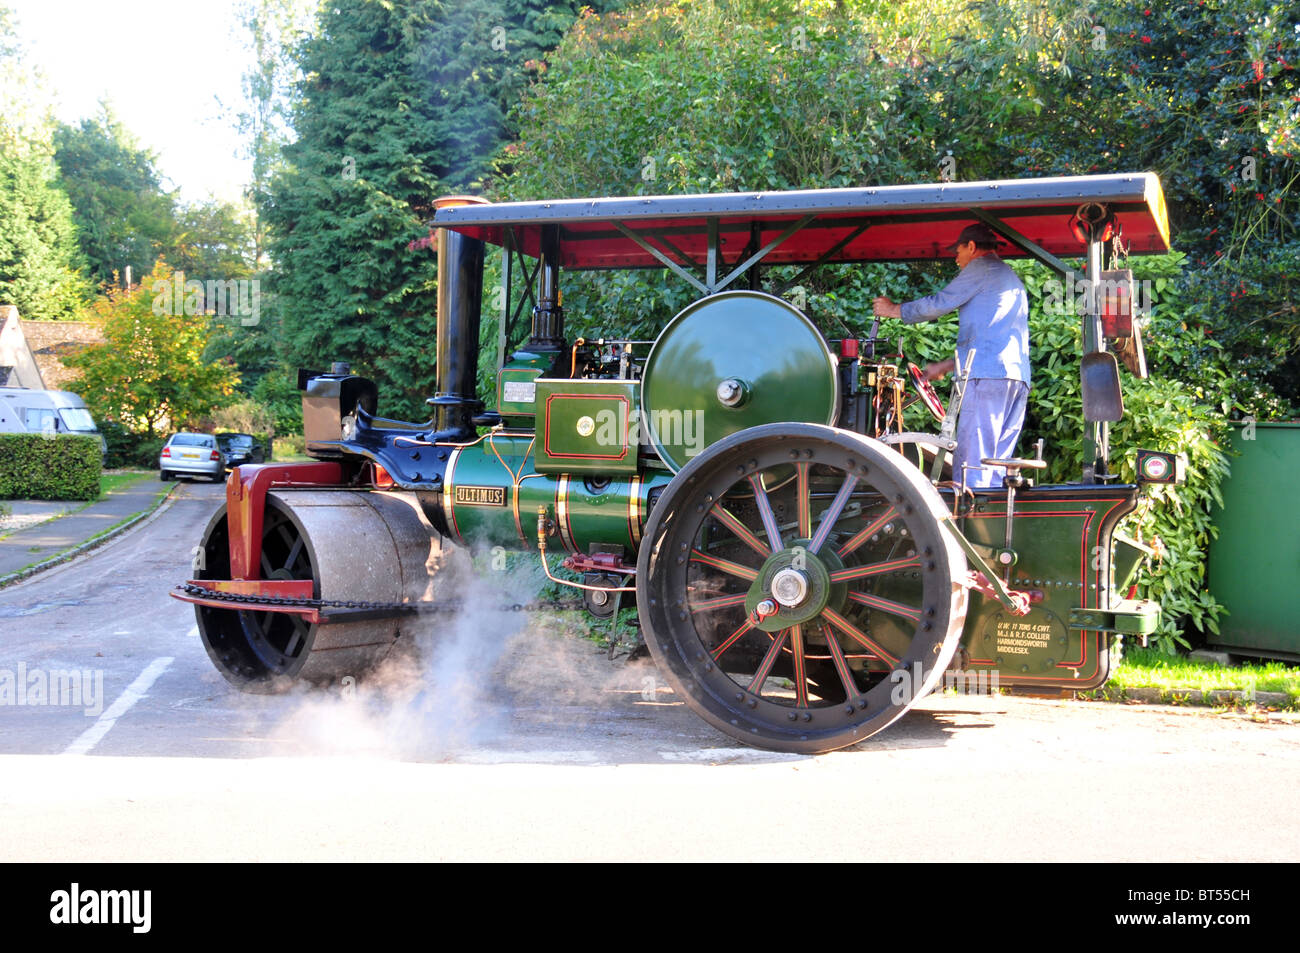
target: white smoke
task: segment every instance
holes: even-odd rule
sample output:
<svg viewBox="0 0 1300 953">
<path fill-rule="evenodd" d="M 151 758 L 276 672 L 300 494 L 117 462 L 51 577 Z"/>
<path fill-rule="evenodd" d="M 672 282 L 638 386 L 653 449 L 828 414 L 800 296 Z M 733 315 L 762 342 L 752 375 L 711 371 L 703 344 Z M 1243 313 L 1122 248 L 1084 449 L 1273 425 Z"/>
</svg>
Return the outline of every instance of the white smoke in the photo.
<svg viewBox="0 0 1300 953">
<path fill-rule="evenodd" d="M 597 710 L 621 703 L 661 700 L 663 685 L 650 663 L 609 662 L 602 651 L 551 615 L 512 611 L 509 606 L 534 602 L 542 577 L 540 566 L 530 571 L 526 559 L 506 572 L 475 569 L 464 550 L 447 550 L 435 570 L 430 595 L 436 602 L 454 600 L 462 606 L 456 613 L 428 616 L 402 628 L 413 633 L 408 643 L 367 676 L 325 689 L 297 686 L 289 696 L 296 703 L 270 734 L 277 754 L 340 755 L 426 761 L 458 759 L 485 747 L 500 748 L 539 726 L 601 718 Z"/>
</svg>

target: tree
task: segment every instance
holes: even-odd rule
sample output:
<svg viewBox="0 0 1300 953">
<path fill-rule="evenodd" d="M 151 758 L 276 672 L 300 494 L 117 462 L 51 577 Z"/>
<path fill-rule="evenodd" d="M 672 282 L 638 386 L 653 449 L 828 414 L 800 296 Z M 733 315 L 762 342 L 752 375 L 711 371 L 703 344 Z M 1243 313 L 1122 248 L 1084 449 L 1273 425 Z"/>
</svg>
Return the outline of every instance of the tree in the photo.
<svg viewBox="0 0 1300 953">
<path fill-rule="evenodd" d="M 261 213 L 273 176 L 283 167 L 282 148 L 293 139 L 290 124 L 294 100 L 302 78 L 296 58 L 298 48 L 311 32 L 320 0 L 249 0 L 239 8 L 240 24 L 252 44 L 254 62 L 241 78 L 243 102 L 234 114 L 243 154 L 252 164 L 252 175 L 247 194 L 253 206 L 252 230 L 253 260 L 256 269 L 264 267 L 267 234 Z"/>
<path fill-rule="evenodd" d="M 128 265 L 136 278 L 148 273 L 158 258 L 170 252 L 178 234 L 173 197 L 163 189 L 153 154 L 143 148 L 103 102 L 98 117 L 83 120 L 78 126 L 60 125 L 54 133 L 55 159 L 60 169 L 60 182 L 73 204 L 81 247 L 90 264 L 91 277 L 98 283 L 111 282 L 116 272 L 121 280 Z"/>
<path fill-rule="evenodd" d="M 315 29 L 300 47 L 295 64 L 301 79 L 291 97 L 294 142 L 283 147 L 284 163 L 259 198 L 275 273 L 271 289 L 282 306 L 286 362 L 317 366 L 341 358 L 380 383 L 380 403 L 387 414 L 427 417 L 423 402 L 435 389 L 435 267 L 427 251 L 409 252 L 407 243 L 426 234 L 431 201 L 440 194 L 480 189 L 509 130 L 507 110 L 527 77 L 577 14 L 577 4 L 500 0 L 464 5 L 437 0 L 394 0 L 381 4 L 344 0 L 321 7 Z M 249 81 L 249 129 L 273 129 L 276 77 L 286 74 L 272 52 Z M 263 24 L 283 0 L 260 0 Z"/>
<path fill-rule="evenodd" d="M 1189 482 L 1162 490 L 1163 508 L 1142 508 L 1128 528 L 1162 537 L 1172 557 L 1148 590 L 1171 610 L 1160 633 L 1169 648 L 1183 615 L 1211 630 L 1219 607 L 1204 587 L 1204 552 L 1212 531 L 1208 509 L 1228 465 L 1216 443 L 1234 398 L 1271 407 L 1266 389 L 1247 396 L 1238 361 L 1215 337 L 1234 324 L 1233 313 L 1294 320 L 1296 185 L 1293 150 L 1296 14 L 1266 0 L 1232 5 L 1198 0 L 1160 8 L 1119 0 L 1082 8 L 1072 3 L 849 0 L 818 6 L 775 0 L 649 4 L 615 16 L 587 15 L 572 29 L 519 110 L 520 136 L 493 191 L 502 198 L 529 199 L 593 195 L 799 188 L 933 181 L 947 174 L 966 180 L 1157 169 L 1169 184 L 1175 243 L 1199 254 L 1135 259 L 1132 267 L 1155 283 L 1146 349 L 1152 377 L 1124 382 L 1127 418 L 1112 429 L 1112 458 L 1123 479 L 1133 480 L 1132 451 L 1139 445 L 1189 454 Z M 1025 441 L 1042 434 L 1053 449 L 1051 479 L 1070 479 L 1081 453 L 1079 375 L 1080 324 L 1044 307 L 1043 269 L 1018 265 L 1031 293 L 1031 345 L 1036 374 Z M 569 275 L 564 286 L 571 335 L 647 338 L 694 293 L 660 271 Z M 874 264 L 805 282 L 807 312 L 832 337 L 865 329 L 876 293 L 907 301 L 947 283 L 952 269 Z M 952 336 L 888 322 L 882 331 L 920 360 L 944 358 Z M 1203 245 L 1226 232 L 1238 250 L 1246 234 L 1286 243 L 1274 251 L 1255 238 L 1236 288 L 1222 286 L 1230 246 Z M 1268 188 L 1241 198 L 1240 157 L 1268 147 Z M 793 270 L 772 268 L 767 277 L 777 284 Z"/>
<path fill-rule="evenodd" d="M 274 288 L 283 307 L 284 338 L 289 358 L 306 366 L 322 366 L 335 359 L 346 360 L 379 382 L 381 404 L 389 412 L 414 417 L 433 390 L 436 369 L 434 263 L 428 253 L 407 250 L 407 243 L 425 233 L 423 211 L 440 190 L 439 177 L 452 163 L 443 147 L 443 129 L 433 105 L 437 95 L 427 76 L 441 5 L 427 0 L 397 0 L 383 5 L 343 0 L 322 9 L 316 34 L 304 45 L 301 66 L 305 78 L 293 119 L 297 140 L 283 150 L 288 167 L 274 178 L 261 211 L 272 230 L 270 249 L 277 266 Z M 457 15 L 468 24 L 475 14 L 464 10 Z"/>
<path fill-rule="evenodd" d="M 175 273 L 161 260 L 140 284 L 126 291 L 111 290 L 96 300 L 92 311 L 102 324 L 105 341 L 64 360 L 82 373 L 74 386 L 97 417 L 115 421 L 152 439 L 165 424 L 180 428 L 226 401 L 234 392 L 239 378 L 231 364 L 201 359 L 211 331 L 209 317 L 193 306 L 201 299 L 175 293 Z"/>
<path fill-rule="evenodd" d="M 81 272 L 71 208 L 65 195 L 53 183 L 53 168 L 49 153 L 33 148 L 25 152 L 6 150 L 0 153 L 0 302 L 16 305 L 24 318 L 45 320 L 74 319 L 89 296 L 89 285 Z"/>
<path fill-rule="evenodd" d="M 48 116 L 40 102 L 39 84 L 28 65 L 9 10 L 0 6 L 0 302 L 17 306 L 24 317 L 40 319 L 72 319 L 89 296 L 89 286 L 81 273 L 82 264 L 70 203 L 56 184 Z"/>
<path fill-rule="evenodd" d="M 254 275 L 254 242 L 252 225 L 247 210 L 235 204 L 214 200 L 179 205 L 176 210 L 174 244 L 167 259 L 170 264 L 190 275 L 216 280 L 247 279 Z"/>
</svg>

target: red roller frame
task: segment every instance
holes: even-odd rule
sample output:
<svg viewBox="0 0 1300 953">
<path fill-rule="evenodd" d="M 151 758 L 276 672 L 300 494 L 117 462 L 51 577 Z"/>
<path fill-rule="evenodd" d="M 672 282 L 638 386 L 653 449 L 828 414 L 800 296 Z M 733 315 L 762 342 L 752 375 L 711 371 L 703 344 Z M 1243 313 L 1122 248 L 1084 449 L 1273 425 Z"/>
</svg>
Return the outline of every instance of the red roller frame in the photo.
<svg viewBox="0 0 1300 953">
<path fill-rule="evenodd" d="M 233 580 L 258 580 L 260 571 L 261 543 L 267 492 L 274 487 L 315 488 L 345 486 L 349 475 L 343 462 L 322 461 L 309 463 L 285 464 L 256 464 L 237 467 L 233 470 L 226 487 L 231 574 Z"/>
</svg>

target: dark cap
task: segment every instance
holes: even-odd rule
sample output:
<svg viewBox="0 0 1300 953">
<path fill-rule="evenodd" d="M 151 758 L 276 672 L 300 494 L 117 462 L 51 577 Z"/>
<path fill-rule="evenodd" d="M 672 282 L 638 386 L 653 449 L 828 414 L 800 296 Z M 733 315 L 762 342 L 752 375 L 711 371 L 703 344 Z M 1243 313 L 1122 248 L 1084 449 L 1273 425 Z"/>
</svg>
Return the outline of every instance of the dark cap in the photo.
<svg viewBox="0 0 1300 953">
<path fill-rule="evenodd" d="M 976 223 L 965 227 L 956 241 L 946 247 L 946 251 L 953 252 L 961 245 L 974 241 L 978 247 L 989 246 L 995 247 L 999 242 L 999 236 L 988 226 L 980 223 Z"/>
</svg>

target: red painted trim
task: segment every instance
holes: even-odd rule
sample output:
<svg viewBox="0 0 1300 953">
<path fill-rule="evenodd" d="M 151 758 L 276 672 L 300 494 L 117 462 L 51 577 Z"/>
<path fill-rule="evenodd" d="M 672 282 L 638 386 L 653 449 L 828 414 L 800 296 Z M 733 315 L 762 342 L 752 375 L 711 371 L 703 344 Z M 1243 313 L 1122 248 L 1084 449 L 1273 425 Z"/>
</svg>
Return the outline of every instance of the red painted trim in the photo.
<svg viewBox="0 0 1300 953">
<path fill-rule="evenodd" d="M 630 423 L 631 403 L 629 399 L 620 395 L 578 394 L 563 394 L 557 393 L 548 395 L 545 408 L 544 428 L 546 436 L 544 448 L 549 457 L 568 459 L 622 461 L 627 456 L 629 449 L 628 431 Z M 550 447 L 549 440 L 551 433 L 550 423 L 551 401 L 561 397 L 571 399 L 616 400 L 623 402 L 626 406 L 623 434 L 624 439 L 622 452 L 616 456 L 611 454 L 578 454 L 553 452 Z"/>
<path fill-rule="evenodd" d="M 276 580 L 188 580 L 187 584 L 205 589 L 212 592 L 268 597 L 304 599 L 313 599 L 314 582 L 310 580 Z"/>
<path fill-rule="evenodd" d="M 220 580 L 189 580 L 188 584 L 204 588 L 214 593 L 237 593 L 243 595 L 301 599 L 313 597 L 313 582 L 309 580 Z M 229 599 L 207 598 L 173 590 L 169 593 L 173 598 L 192 604 L 233 611 L 275 612 L 300 616 L 306 621 L 314 624 L 320 622 L 320 610 L 314 607 L 268 605 L 259 603 L 251 603 L 244 605 Z"/>
<path fill-rule="evenodd" d="M 325 487 L 346 485 L 348 472 L 342 462 L 319 461 L 310 463 L 242 465 L 233 469 L 226 486 L 228 527 L 229 531 L 231 575 L 234 580 L 257 580 L 260 572 L 261 542 L 267 491 L 273 487 Z"/>
</svg>

